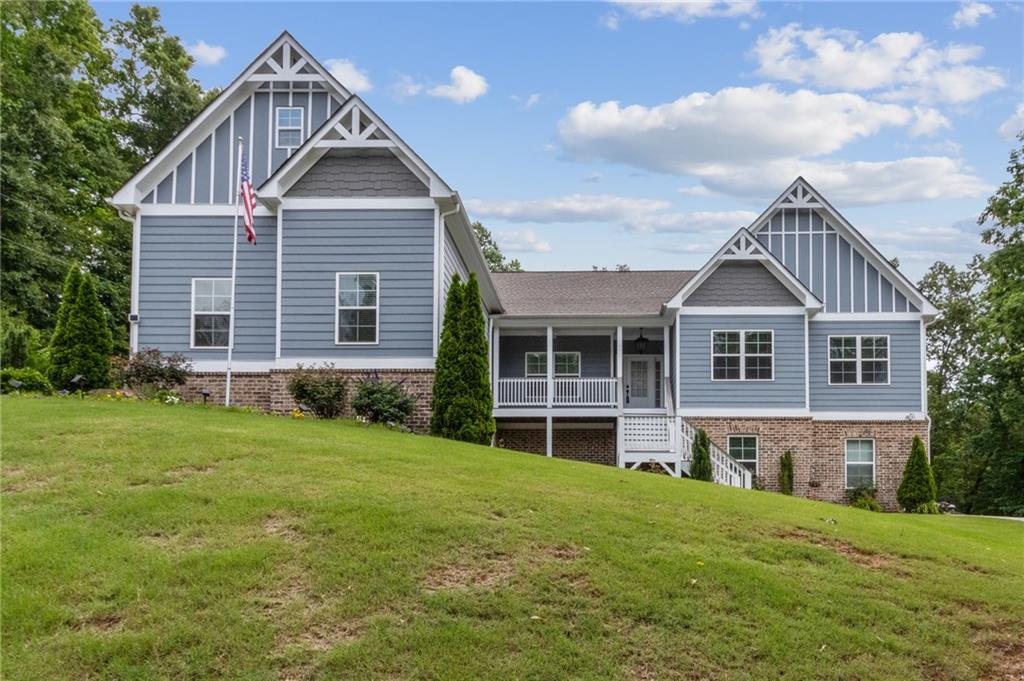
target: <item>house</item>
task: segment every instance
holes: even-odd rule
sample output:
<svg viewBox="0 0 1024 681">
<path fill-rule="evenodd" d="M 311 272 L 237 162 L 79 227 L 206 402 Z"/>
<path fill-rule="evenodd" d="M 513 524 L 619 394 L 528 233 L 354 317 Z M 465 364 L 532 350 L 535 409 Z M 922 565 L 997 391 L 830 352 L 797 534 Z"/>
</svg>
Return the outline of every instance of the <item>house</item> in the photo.
<svg viewBox="0 0 1024 681">
<path fill-rule="evenodd" d="M 688 473 L 696 427 L 709 432 L 716 481 L 750 488 L 755 477 L 769 489 L 776 486 L 779 457 L 789 449 L 795 458 L 797 495 L 842 502 L 847 488 L 873 483 L 883 504 L 891 508 L 913 435 L 928 439 L 924 331 L 937 309 L 808 183 L 799 177 L 747 228 L 739 229 L 699 271 L 488 273 L 460 196 L 359 97 L 340 84 L 287 32 L 273 42 L 166 147 L 133 176 L 110 200 L 133 225 L 131 345 L 187 354 L 195 364 L 188 394 L 207 389 L 214 400 L 223 398 L 228 331 L 234 188 L 238 186 L 236 140 L 240 137 L 260 201 L 255 213 L 257 243 L 239 245 L 232 401 L 283 413 L 294 406 L 285 387 L 296 366 L 328 362 L 356 377 L 371 371 L 403 380 L 419 401 L 412 426 L 425 428 L 447 285 L 454 274 L 476 273 L 480 282 L 489 337 L 498 446 L 625 467 L 656 467 L 676 476 Z"/>
</svg>

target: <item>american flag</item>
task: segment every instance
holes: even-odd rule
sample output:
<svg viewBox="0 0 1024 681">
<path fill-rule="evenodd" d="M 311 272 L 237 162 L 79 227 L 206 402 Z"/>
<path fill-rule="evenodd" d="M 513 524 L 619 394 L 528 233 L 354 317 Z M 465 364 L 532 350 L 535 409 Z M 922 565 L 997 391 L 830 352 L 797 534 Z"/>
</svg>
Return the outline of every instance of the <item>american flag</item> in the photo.
<svg viewBox="0 0 1024 681">
<path fill-rule="evenodd" d="M 244 225 L 248 242 L 255 245 L 256 241 L 256 235 L 254 229 L 254 212 L 256 205 L 256 195 L 252 183 L 249 171 L 247 155 L 243 146 L 241 159 L 240 190 L 240 197 L 242 202 L 244 213 Z"/>
</svg>

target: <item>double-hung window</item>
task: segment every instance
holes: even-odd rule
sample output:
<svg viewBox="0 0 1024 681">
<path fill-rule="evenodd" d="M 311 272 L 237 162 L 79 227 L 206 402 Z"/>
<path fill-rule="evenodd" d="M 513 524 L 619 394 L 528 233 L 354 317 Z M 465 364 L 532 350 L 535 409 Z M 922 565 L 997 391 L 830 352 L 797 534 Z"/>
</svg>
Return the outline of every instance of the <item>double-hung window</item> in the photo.
<svg viewBox="0 0 1024 681">
<path fill-rule="evenodd" d="M 379 313 L 379 273 L 336 273 L 336 344 L 374 344 L 378 343 Z"/>
<path fill-rule="evenodd" d="M 231 279 L 198 278 L 192 280 L 192 348 L 226 348 L 229 343 L 229 335 L 231 304 Z"/>
<path fill-rule="evenodd" d="M 845 443 L 845 466 L 846 488 L 851 489 L 863 486 L 874 487 L 874 471 L 875 441 L 871 439 L 848 439 Z"/>
<path fill-rule="evenodd" d="M 559 377 L 580 377 L 580 352 L 554 352 L 554 376 Z M 547 373 L 547 352 L 542 352 L 525 352 L 526 377 L 545 377 Z"/>
<path fill-rule="evenodd" d="M 277 107 L 276 112 L 276 147 L 288 149 L 301 146 L 302 140 L 304 109 L 300 107 Z"/>
<path fill-rule="evenodd" d="M 712 331 L 712 380 L 773 380 L 773 331 Z"/>
<path fill-rule="evenodd" d="M 828 340 L 829 348 L 829 384 L 887 384 L 889 380 L 889 336 L 830 336 Z"/>
<path fill-rule="evenodd" d="M 728 452 L 731 457 L 744 466 L 752 473 L 757 474 L 758 437 L 751 435 L 730 435 L 727 439 Z"/>
</svg>

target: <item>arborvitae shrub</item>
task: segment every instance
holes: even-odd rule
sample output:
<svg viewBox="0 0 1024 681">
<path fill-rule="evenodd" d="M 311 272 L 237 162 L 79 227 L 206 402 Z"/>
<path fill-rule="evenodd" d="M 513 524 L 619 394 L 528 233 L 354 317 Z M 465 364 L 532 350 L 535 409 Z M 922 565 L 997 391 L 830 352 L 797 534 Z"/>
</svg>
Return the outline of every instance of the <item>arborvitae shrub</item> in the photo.
<svg viewBox="0 0 1024 681">
<path fill-rule="evenodd" d="M 408 393 L 401 382 L 384 380 L 375 374 L 357 381 L 355 395 L 352 402 L 354 413 L 372 423 L 403 424 L 415 405 L 415 398 Z"/>
<path fill-rule="evenodd" d="M 780 457 L 779 480 L 779 484 L 780 492 L 786 495 L 792 495 L 794 482 L 794 465 L 792 451 L 788 450 Z"/>
<path fill-rule="evenodd" d="M 7 368 L 22 368 L 28 365 L 29 361 L 33 330 L 26 323 L 14 319 L 5 317 L 3 331 L 0 340 L 1 345 L 0 350 L 0 366 Z"/>
<path fill-rule="evenodd" d="M 72 299 L 62 301 L 61 310 L 70 303 L 70 309 L 62 320 L 60 310 L 58 314 L 58 325 L 51 348 L 51 379 L 55 386 L 86 390 L 108 386 L 111 378 L 111 357 L 113 342 L 105 311 L 99 301 L 92 276 L 82 273 L 76 292 L 72 293 Z M 71 381 L 77 374 L 82 377 L 77 384 L 72 385 Z"/>
<path fill-rule="evenodd" d="M 702 429 L 698 429 L 693 444 L 693 457 L 690 469 L 690 476 L 692 479 L 710 482 L 713 481 L 713 471 L 710 456 L 710 441 L 706 432 Z"/>
<path fill-rule="evenodd" d="M 300 364 L 288 380 L 288 390 L 294 400 L 305 407 L 320 419 L 332 419 L 340 417 L 344 413 L 348 388 L 348 380 L 329 363 L 319 367 L 304 367 Z"/>
<path fill-rule="evenodd" d="M 437 357 L 435 361 L 435 371 L 432 392 L 432 414 L 430 428 L 432 434 L 450 438 L 449 411 L 456 396 L 461 390 L 459 370 L 460 356 L 460 328 L 459 317 L 462 308 L 463 286 L 458 274 L 454 274 L 450 283 L 446 299 L 444 319 Z"/>
<path fill-rule="evenodd" d="M 49 356 L 50 364 L 48 372 L 51 383 L 62 388 L 75 374 L 71 368 L 73 339 L 69 332 L 68 321 L 79 291 L 82 278 L 82 274 L 76 262 L 70 266 L 64 282 L 61 298 L 61 302 L 56 315 L 55 325 L 49 346 Z"/>
<path fill-rule="evenodd" d="M 903 511 L 931 513 L 936 501 L 936 484 L 923 442 L 919 436 L 914 436 L 910 453 L 897 494 L 897 499 Z"/>
<path fill-rule="evenodd" d="M 488 360 L 488 344 L 479 288 L 475 273 L 471 273 L 468 282 L 464 285 L 461 300 L 461 310 L 458 316 L 460 357 L 458 367 L 461 377 L 460 383 L 462 389 L 453 402 L 448 419 L 452 438 L 479 444 L 490 444 L 496 429 L 493 413 L 493 397 Z"/>
</svg>

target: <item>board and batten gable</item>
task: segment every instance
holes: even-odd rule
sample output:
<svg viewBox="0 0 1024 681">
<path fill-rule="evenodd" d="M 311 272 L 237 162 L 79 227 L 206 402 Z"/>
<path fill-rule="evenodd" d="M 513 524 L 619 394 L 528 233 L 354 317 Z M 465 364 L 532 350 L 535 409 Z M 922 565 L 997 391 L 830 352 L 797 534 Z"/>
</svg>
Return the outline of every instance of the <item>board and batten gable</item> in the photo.
<svg viewBox="0 0 1024 681">
<path fill-rule="evenodd" d="M 338 95 L 327 90 L 324 85 L 314 82 L 292 82 L 288 83 L 264 83 L 217 123 L 211 133 L 186 152 L 184 159 L 158 183 L 156 189 L 143 197 L 142 204 L 229 204 L 233 202 L 230 188 L 237 185 L 237 138 L 241 137 L 248 156 L 253 184 L 257 187 L 288 159 L 294 148 L 277 148 L 275 142 L 275 109 L 279 107 L 294 107 L 303 109 L 302 142 L 342 105 Z"/>
<path fill-rule="evenodd" d="M 281 357 L 290 359 L 313 358 L 335 359 L 364 357 L 429 358 L 433 352 L 433 277 L 435 213 L 431 210 L 348 210 L 344 209 L 302 210 L 284 209 L 282 219 L 281 316 Z M 339 345 L 335 343 L 336 295 L 336 275 L 340 272 L 379 272 L 379 342 L 372 345 Z"/>
<path fill-rule="evenodd" d="M 802 312 L 791 314 L 698 314 L 685 310 L 678 316 L 679 358 L 679 409 L 684 410 L 717 408 L 728 409 L 802 409 L 806 407 L 805 388 L 805 316 Z M 751 381 L 743 380 L 712 380 L 712 332 L 718 330 L 773 331 L 774 376 L 772 380 Z"/>
<path fill-rule="evenodd" d="M 897 289 L 887 275 L 878 271 L 851 242 L 836 230 L 829 220 L 817 208 L 780 208 L 763 223 L 756 235 L 758 241 L 823 302 L 825 313 L 919 312 L 920 310 Z"/>
<path fill-rule="evenodd" d="M 810 405 L 812 412 L 922 412 L 922 389 L 921 322 L 911 320 L 888 320 L 872 321 L 862 320 L 816 321 L 812 319 L 808 324 Z M 854 335 L 889 336 L 889 384 L 829 384 L 828 336 L 853 336 Z"/>
<path fill-rule="evenodd" d="M 231 235 L 235 218 L 228 216 L 173 216 L 141 215 L 140 222 L 137 349 L 158 348 L 165 353 L 181 352 L 196 362 L 225 360 L 226 352 L 223 348 L 190 348 L 192 278 L 231 278 Z M 273 361 L 275 348 L 276 256 L 277 223 L 275 217 L 256 217 L 257 245 L 248 244 L 239 227 L 237 284 L 234 358 L 243 361 Z"/>
</svg>

